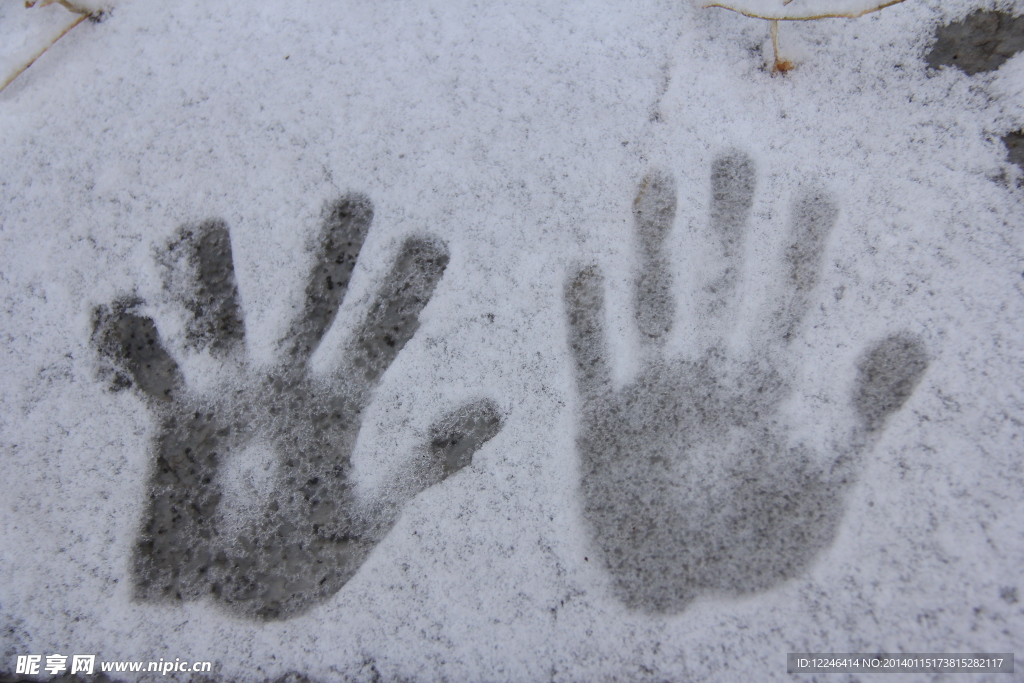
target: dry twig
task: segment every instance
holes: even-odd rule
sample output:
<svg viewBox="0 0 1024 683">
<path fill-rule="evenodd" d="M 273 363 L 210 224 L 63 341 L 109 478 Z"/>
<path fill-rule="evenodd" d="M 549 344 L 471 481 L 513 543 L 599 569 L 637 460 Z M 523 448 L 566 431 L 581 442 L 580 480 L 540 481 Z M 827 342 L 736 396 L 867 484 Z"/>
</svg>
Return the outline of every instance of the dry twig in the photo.
<svg viewBox="0 0 1024 683">
<path fill-rule="evenodd" d="M 43 7 L 57 2 L 74 14 L 78 15 L 58 34 L 41 48 L 30 56 L 21 66 L 16 69 L 0 83 L 0 92 L 34 63 L 39 57 L 62 37 L 92 14 L 91 11 L 78 6 L 69 0 L 25 0 L 25 8 L 31 8 L 36 6 Z"/>
<path fill-rule="evenodd" d="M 803 21 L 827 18 L 856 18 L 898 3 L 904 0 L 700 0 L 696 0 L 700 8 L 717 7 L 728 9 L 753 18 L 769 20 L 774 54 L 773 72 L 785 72 L 794 67 L 793 63 L 788 60 L 780 58 L 778 46 L 778 21 Z"/>
</svg>

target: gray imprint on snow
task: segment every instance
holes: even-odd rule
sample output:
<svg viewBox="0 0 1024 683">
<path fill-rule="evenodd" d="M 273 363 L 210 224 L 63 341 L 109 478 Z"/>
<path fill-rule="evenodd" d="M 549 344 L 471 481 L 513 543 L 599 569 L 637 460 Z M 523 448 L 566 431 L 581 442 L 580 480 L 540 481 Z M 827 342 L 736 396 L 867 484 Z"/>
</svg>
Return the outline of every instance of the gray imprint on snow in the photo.
<svg viewBox="0 0 1024 683">
<path fill-rule="evenodd" d="M 135 387 L 147 398 L 159 420 L 147 507 L 132 561 L 136 595 L 141 600 L 182 601 L 211 596 L 245 616 L 266 619 L 290 617 L 332 596 L 354 575 L 370 551 L 391 528 L 404 502 L 468 465 L 479 448 L 499 431 L 502 423 L 493 401 L 470 402 L 438 420 L 414 461 L 388 489 L 387 498 L 367 504 L 356 500 L 349 477 L 351 456 L 373 388 L 417 329 L 420 311 L 427 304 L 449 261 L 446 246 L 436 239 L 408 238 L 353 338 L 340 369 L 327 378 L 308 373 L 308 361 L 335 318 L 374 214 L 370 200 L 354 193 L 329 205 L 305 295 L 305 307 L 282 344 L 280 365 L 269 370 L 253 368 L 244 360 L 244 336 L 228 229 L 219 220 L 182 228 L 162 258 L 172 268 L 172 280 L 191 316 L 186 332 L 190 347 L 208 350 L 234 368 L 229 385 L 204 396 L 188 390 L 174 359 L 162 345 L 154 321 L 137 313 L 138 300 L 125 299 L 95 310 L 94 345 L 111 364 L 113 388 Z M 256 460 L 255 475 L 266 479 L 259 505 L 232 509 L 225 463 L 237 458 Z M 261 462 L 259 450 L 272 456 Z"/>
<path fill-rule="evenodd" d="M 676 207 L 675 181 L 666 173 L 654 172 L 641 182 L 632 212 L 640 256 L 634 291 L 636 321 L 645 345 L 643 368 L 631 382 L 617 390 L 612 386 L 603 319 L 603 279 L 596 266 L 584 266 L 569 276 L 565 291 L 570 343 L 582 412 L 577 441 L 581 465 L 583 513 L 596 551 L 613 578 L 616 594 L 631 608 L 664 613 L 680 612 L 700 594 L 739 595 L 767 589 L 804 571 L 816 554 L 831 543 L 841 517 L 844 495 L 854 479 L 857 455 L 871 444 L 890 416 L 908 399 L 928 366 L 924 344 L 912 334 L 896 333 L 874 344 L 861 356 L 850 406 L 857 426 L 827 459 L 789 442 L 779 407 L 790 393 L 795 362 L 791 342 L 814 301 L 827 239 L 839 213 L 834 200 L 823 191 L 802 189 L 794 197 L 786 248 L 781 255 L 783 278 L 759 322 L 757 352 L 748 358 L 732 358 L 715 342 L 688 360 L 668 357 L 662 348 L 676 310 L 664 241 L 674 222 Z M 717 260 L 708 268 L 714 271 L 695 295 L 702 323 L 722 329 L 735 299 L 742 266 L 742 251 L 756 184 L 754 163 L 742 153 L 730 152 L 712 162 L 710 234 Z"/>
<path fill-rule="evenodd" d="M 930 68 L 938 69 L 944 66 L 956 67 L 970 75 L 998 70 L 1003 64 L 1024 50 L 1024 16 L 1017 16 L 1001 11 L 988 11 L 978 9 L 960 21 L 938 26 L 935 33 L 935 41 L 925 58 Z M 1016 130 L 1001 137 L 1007 150 L 1008 160 L 1024 171 L 1024 130 Z"/>
<path fill-rule="evenodd" d="M 1024 16 L 1016 16 L 1000 11 L 985 11 L 979 9 L 959 21 L 937 27 L 935 35 L 936 40 L 925 58 L 930 68 L 937 69 L 942 66 L 955 66 L 969 75 L 996 70 L 1024 48 Z"/>
</svg>

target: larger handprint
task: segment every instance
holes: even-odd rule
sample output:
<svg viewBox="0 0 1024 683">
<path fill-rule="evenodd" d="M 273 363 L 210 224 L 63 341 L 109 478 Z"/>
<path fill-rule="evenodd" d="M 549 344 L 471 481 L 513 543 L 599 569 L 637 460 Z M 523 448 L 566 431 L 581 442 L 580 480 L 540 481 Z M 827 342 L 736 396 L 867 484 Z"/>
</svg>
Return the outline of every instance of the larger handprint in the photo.
<svg viewBox="0 0 1024 683">
<path fill-rule="evenodd" d="M 621 389 L 613 389 L 604 336 L 602 276 L 594 266 L 582 267 L 568 279 L 565 294 L 576 380 L 581 394 L 582 417 L 577 439 L 582 471 L 583 512 L 597 550 L 611 575 L 618 595 L 629 607 L 667 614 L 683 610 L 698 594 L 737 595 L 770 588 L 802 571 L 832 540 L 840 520 L 844 495 L 855 479 L 857 458 L 914 391 L 929 362 L 923 344 L 915 336 L 898 332 L 876 343 L 861 357 L 851 404 L 855 426 L 823 457 L 790 437 L 782 407 L 792 392 L 790 384 L 795 364 L 793 339 L 813 299 L 826 240 L 839 212 L 825 192 L 804 190 L 795 199 L 779 294 L 757 326 L 756 355 L 731 359 L 719 337 L 709 333 L 707 347 L 693 360 L 666 357 L 663 346 L 674 316 L 672 278 L 663 243 L 674 222 L 676 207 L 674 180 L 656 172 L 642 182 L 633 209 L 637 239 L 641 247 L 640 270 L 635 283 L 635 317 L 645 345 L 644 366 L 636 378 Z M 754 163 L 741 153 L 728 153 L 713 162 L 711 226 L 714 257 L 707 262 L 712 273 L 696 296 L 708 325 L 722 325 L 735 302 L 743 242 L 755 187 Z"/>
<path fill-rule="evenodd" d="M 475 451 L 501 428 L 496 406 L 486 399 L 467 404 L 435 422 L 429 441 L 381 500 L 365 502 L 356 498 L 350 478 L 350 459 L 373 388 L 419 326 L 419 316 L 448 264 L 446 245 L 434 239 L 409 238 L 353 338 L 341 369 L 327 377 L 310 374 L 307 363 L 334 319 L 374 214 L 368 198 L 351 194 L 335 202 L 327 213 L 302 312 L 283 344 L 280 365 L 266 371 L 246 362 L 229 234 L 223 223 L 214 221 L 183 229 L 165 256 L 192 317 L 186 332 L 192 346 L 207 349 L 225 362 L 226 380 L 218 392 L 200 393 L 188 390 L 177 364 L 162 345 L 152 320 L 137 314 L 138 301 L 126 300 L 96 309 L 94 342 L 102 355 L 111 361 L 114 387 L 137 386 L 160 419 L 147 509 L 134 556 L 135 595 L 142 600 L 194 600 L 209 595 L 247 616 L 266 619 L 290 617 L 333 595 L 353 576 L 371 550 L 390 529 L 405 501 L 468 465 Z M 239 494 L 228 473 L 252 460 L 261 484 Z"/>
</svg>

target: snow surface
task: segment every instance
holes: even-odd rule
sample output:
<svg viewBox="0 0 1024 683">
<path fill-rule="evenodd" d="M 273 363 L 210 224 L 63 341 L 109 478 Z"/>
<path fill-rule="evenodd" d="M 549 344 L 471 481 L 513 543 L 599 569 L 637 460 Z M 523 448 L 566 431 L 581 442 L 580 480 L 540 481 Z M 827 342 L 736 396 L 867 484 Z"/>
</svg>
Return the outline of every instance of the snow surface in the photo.
<svg viewBox="0 0 1024 683">
<path fill-rule="evenodd" d="M 783 26 L 782 43 L 801 55 L 795 71 L 775 78 L 765 69 L 767 23 L 730 12 L 662 0 L 628 2 L 260 2 L 124 0 L 101 22 L 80 24 L 0 94 L 0 287 L 4 304 L 0 434 L 3 495 L 0 576 L 1 671 L 19 654 L 96 653 L 101 660 L 210 659 L 222 680 L 265 680 L 293 671 L 332 680 L 783 680 L 786 652 L 1021 652 L 1024 635 L 1024 192 L 999 138 L 1024 126 L 1024 56 L 988 74 L 926 69 L 924 57 L 938 27 L 981 7 L 1024 12 L 1020 4 L 908 1 L 856 20 L 827 20 Z M 437 418 L 469 399 L 492 398 L 504 415 L 504 428 L 458 474 L 416 497 L 352 580 L 327 602 L 293 619 L 254 623 L 204 601 L 165 606 L 132 601 L 131 554 L 145 507 L 156 422 L 139 393 L 107 391 L 90 338 L 93 308 L 130 292 L 141 298 L 191 385 L 216 389 L 217 360 L 187 349 L 182 305 L 165 286 L 156 256 L 181 225 L 221 217 L 230 228 L 251 360 L 269 366 L 299 306 L 323 206 L 349 191 L 370 196 L 377 211 L 346 299 L 313 364 L 330 371 L 407 235 L 434 235 L 446 241 L 451 259 L 413 337 L 389 369 L 365 415 L 353 462 L 361 491 L 379 488 L 424 441 Z M 632 314 L 636 249 L 631 210 L 639 181 L 654 169 L 673 175 L 679 198 L 674 230 L 669 238 L 677 312 L 667 352 L 695 359 L 713 339 L 695 308 L 704 276 L 712 162 L 733 149 L 754 159 L 757 183 L 736 308 L 723 341 L 734 355 L 757 355 L 756 314 L 774 298 L 791 201 L 801 187 L 824 187 L 840 207 L 811 310 L 793 344 L 793 437 L 821 452 L 846 432 L 858 359 L 869 345 L 897 331 L 917 335 L 930 353 L 930 366 L 914 393 L 863 458 L 834 541 L 799 577 L 742 597 L 704 595 L 678 613 L 630 610 L 618 600 L 582 516 L 576 433 L 580 409 L 568 341 L 564 281 L 579 264 L 596 264 L 603 274 L 613 381 L 622 386 L 640 369 L 645 351 Z M 0 36 L 24 35 L 7 1 Z"/>
</svg>

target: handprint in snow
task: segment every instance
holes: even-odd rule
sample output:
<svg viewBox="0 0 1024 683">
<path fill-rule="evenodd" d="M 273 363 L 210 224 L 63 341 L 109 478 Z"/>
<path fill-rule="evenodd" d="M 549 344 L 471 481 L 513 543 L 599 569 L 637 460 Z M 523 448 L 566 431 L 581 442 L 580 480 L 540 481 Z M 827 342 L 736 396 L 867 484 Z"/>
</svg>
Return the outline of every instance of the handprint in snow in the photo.
<svg viewBox="0 0 1024 683">
<path fill-rule="evenodd" d="M 603 278 L 595 266 L 585 266 L 570 275 L 565 291 L 571 348 L 582 411 L 577 440 L 582 473 L 583 512 L 596 549 L 613 578 L 618 595 L 629 607 L 665 613 L 682 611 L 696 596 L 707 593 L 737 595 L 769 588 L 801 572 L 832 540 L 841 517 L 844 495 L 855 478 L 857 458 L 883 429 L 886 420 L 909 398 L 929 364 L 922 341 L 907 333 L 895 333 L 872 345 L 860 358 L 851 403 L 856 426 L 825 458 L 790 440 L 780 407 L 792 391 L 793 367 L 800 362 L 792 342 L 813 302 L 827 237 L 839 213 L 834 201 L 823 191 L 801 190 L 795 198 L 778 297 L 761 316 L 754 356 L 731 359 L 715 334 L 694 359 L 667 357 L 663 347 L 675 313 L 671 272 L 663 244 L 674 223 L 677 203 L 673 178 L 654 172 L 642 181 L 633 208 L 636 237 L 641 249 L 634 301 L 636 323 L 644 341 L 644 367 L 632 381 L 618 389 L 613 388 L 603 322 Z M 696 295 L 703 321 L 724 331 L 741 276 L 742 248 L 755 188 L 753 161 L 739 153 L 728 153 L 713 162 L 711 224 L 715 270 Z"/>
<path fill-rule="evenodd" d="M 159 421 L 147 506 L 133 561 L 136 596 L 143 600 L 193 600 L 209 595 L 247 616 L 266 619 L 291 617 L 335 594 L 353 575 L 398 517 L 404 502 L 470 464 L 474 452 L 498 432 L 502 424 L 495 405 L 487 399 L 469 403 L 436 421 L 429 440 L 383 498 L 369 503 L 356 499 L 350 477 L 350 458 L 375 386 L 419 326 L 419 313 L 428 302 L 449 261 L 446 246 L 436 239 L 407 239 L 348 348 L 343 365 L 329 377 L 311 374 L 308 361 L 334 320 L 373 217 L 372 203 L 355 193 L 336 201 L 327 212 L 302 312 L 283 343 L 279 365 L 268 370 L 251 366 L 244 357 L 244 337 L 229 235 L 224 223 L 213 221 L 182 230 L 165 255 L 187 290 L 182 302 L 192 315 L 186 333 L 192 347 L 207 348 L 230 368 L 230 380 L 216 392 L 190 392 L 175 361 L 162 344 L 153 320 L 137 313 L 140 302 L 128 299 L 95 310 L 94 344 L 111 365 L 114 387 L 136 387 L 148 400 Z M 263 479 L 247 492 L 233 478 L 247 467 L 249 476 Z M 258 489 L 258 501 L 246 499 Z"/>
</svg>

